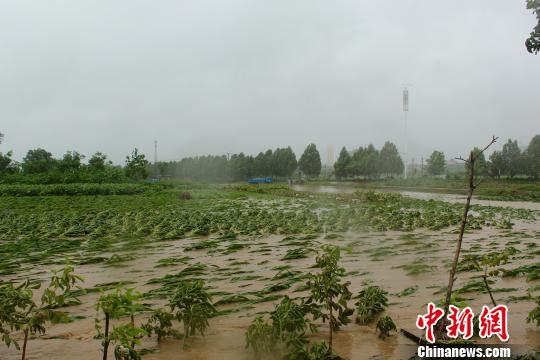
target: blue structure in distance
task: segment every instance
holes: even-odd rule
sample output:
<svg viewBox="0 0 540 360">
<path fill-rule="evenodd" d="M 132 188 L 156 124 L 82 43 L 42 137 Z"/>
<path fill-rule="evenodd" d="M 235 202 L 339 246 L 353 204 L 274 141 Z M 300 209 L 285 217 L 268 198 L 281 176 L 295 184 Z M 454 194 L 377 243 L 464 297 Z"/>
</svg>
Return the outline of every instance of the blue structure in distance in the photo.
<svg viewBox="0 0 540 360">
<path fill-rule="evenodd" d="M 272 183 L 272 178 L 270 177 L 266 177 L 264 178 L 252 178 L 247 180 L 248 183 L 251 184 L 257 184 Z"/>
</svg>

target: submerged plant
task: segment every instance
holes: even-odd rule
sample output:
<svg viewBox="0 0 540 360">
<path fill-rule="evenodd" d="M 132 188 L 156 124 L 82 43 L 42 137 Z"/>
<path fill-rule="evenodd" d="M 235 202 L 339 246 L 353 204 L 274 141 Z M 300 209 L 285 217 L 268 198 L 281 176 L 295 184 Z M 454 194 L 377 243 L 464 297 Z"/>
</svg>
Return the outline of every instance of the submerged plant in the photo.
<svg viewBox="0 0 540 360">
<path fill-rule="evenodd" d="M 390 316 L 384 316 L 377 322 L 376 329 L 380 332 L 379 336 L 382 340 L 383 339 L 389 336 L 391 331 L 397 331 L 397 328 Z"/>
<path fill-rule="evenodd" d="M 536 302 L 537 306 L 529 313 L 527 319 L 527 323 L 536 323 L 537 326 L 540 326 L 540 296 L 536 298 Z"/>
<path fill-rule="evenodd" d="M 348 288 L 350 282 L 342 282 L 341 279 L 345 274 L 345 269 L 338 265 L 341 256 L 339 247 L 328 245 L 324 245 L 322 254 L 316 257 L 316 267 L 322 270 L 316 274 L 308 274 L 308 286 L 311 292 L 307 302 L 308 306 L 313 303 L 322 305 L 323 311 L 314 313 L 315 318 L 321 317 L 325 323 L 328 319 L 329 325 L 329 352 L 332 353 L 333 332 L 339 329 L 340 326 L 345 325 L 350 322 L 350 317 L 353 313 L 353 309 L 348 308 L 348 301 L 352 295 Z"/>
<path fill-rule="evenodd" d="M 157 336 L 157 341 L 160 342 L 163 338 L 171 336 L 174 337 L 179 337 L 179 333 L 174 329 L 172 327 L 172 321 L 176 318 L 173 314 L 165 310 L 161 309 L 156 309 L 152 314 L 145 324 L 141 327 L 146 331 L 148 336 L 151 336 L 154 332 Z"/>
<path fill-rule="evenodd" d="M 357 297 L 359 299 L 355 304 L 357 308 L 357 315 L 356 322 L 360 324 L 366 324 L 372 321 L 376 315 L 380 314 L 386 309 L 388 305 L 387 292 L 377 286 L 367 286 L 362 289 Z"/>
<path fill-rule="evenodd" d="M 246 332 L 246 348 L 251 347 L 255 352 L 257 356 L 270 351 L 278 344 L 281 357 L 285 357 L 287 352 L 303 347 L 307 342 L 306 331 L 316 332 L 318 327 L 305 317 L 310 313 L 317 310 L 314 307 L 301 302 L 294 301 L 287 296 L 284 296 L 280 303 L 276 305 L 274 309 L 270 314 L 269 321 L 265 321 L 262 316 L 257 316 Z"/>
<path fill-rule="evenodd" d="M 245 335 L 246 343 L 246 349 L 251 347 L 254 351 L 257 358 L 261 357 L 263 354 L 268 353 L 272 350 L 275 342 L 273 328 L 263 317 L 259 315 L 254 320 L 247 330 Z"/>
<path fill-rule="evenodd" d="M 270 315 L 270 319 L 272 320 L 273 334 L 274 337 L 279 344 L 282 352 L 288 347 L 297 347 L 303 345 L 306 341 L 305 333 L 308 329 L 312 332 L 316 332 L 318 328 L 305 317 L 314 308 L 303 303 L 298 303 L 285 296 Z"/>
<path fill-rule="evenodd" d="M 102 329 L 101 320 L 97 315 L 95 321 L 95 326 L 97 333 L 96 338 L 102 339 L 103 360 L 107 360 L 108 349 L 110 342 L 114 341 L 125 347 L 124 340 L 136 332 L 140 332 L 144 330 L 135 326 L 134 317 L 135 313 L 143 309 L 142 305 L 138 304 L 141 295 L 132 288 L 124 289 L 117 288 L 115 292 L 108 294 L 102 294 L 95 305 L 96 310 L 103 313 L 104 329 Z M 130 323 L 125 325 L 133 329 L 129 331 L 122 327 L 116 332 L 114 340 L 110 328 L 110 323 L 112 319 L 118 319 L 124 316 L 130 316 Z M 130 350 L 129 355 L 130 356 L 137 352 L 133 349 L 138 342 L 134 337 L 131 337 L 129 346 Z"/>
<path fill-rule="evenodd" d="M 479 271 L 483 271 L 482 278 L 486 289 L 494 306 L 498 306 L 493 296 L 491 289 L 489 285 L 489 277 L 498 275 L 502 270 L 496 269 L 488 271 L 490 267 L 498 266 L 502 264 L 507 264 L 509 256 L 514 254 L 518 251 L 514 248 L 510 247 L 500 252 L 492 252 L 485 254 L 481 256 L 470 256 L 466 259 L 471 263 L 471 269 Z"/>
<path fill-rule="evenodd" d="M 204 280 L 195 280 L 193 281 L 181 281 L 172 297 L 169 301 L 169 305 L 173 313 L 178 321 L 183 323 L 184 330 L 183 337 L 183 347 L 186 347 L 186 341 L 189 336 L 194 335 L 198 332 L 203 336 L 209 325 L 208 319 L 216 314 L 217 311 L 211 300 L 211 296 L 204 287 Z"/>
<path fill-rule="evenodd" d="M 291 353 L 286 356 L 285 359 L 290 360 L 338 360 L 342 359 L 342 358 L 334 354 L 331 349 L 327 342 L 323 341 L 305 345 L 296 349 Z"/>
<path fill-rule="evenodd" d="M 62 307 L 66 304 L 66 299 L 72 298 L 74 302 L 79 303 L 79 300 L 70 296 L 70 292 L 74 288 L 81 290 L 77 283 L 83 281 L 82 277 L 74 274 L 74 267 L 68 264 L 61 270 L 54 270 L 49 284 L 42 294 L 40 305 L 33 301 L 33 290 L 40 289 L 40 284 L 33 283 L 28 280 L 21 284 L 15 285 L 10 282 L 0 285 L 0 333 L 2 336 L 2 340 L 8 347 L 12 344 L 19 350 L 20 348 L 18 342 L 11 337 L 11 332 L 19 330 L 23 332 L 23 343 L 21 359 L 25 360 L 28 339 L 31 334 L 44 334 L 46 329 L 45 326 L 47 321 L 53 322 L 59 322 L 66 319 L 66 313 L 54 309 Z"/>
<path fill-rule="evenodd" d="M 140 339 L 148 333 L 142 327 L 136 327 L 131 324 L 123 324 L 118 326 L 115 326 L 110 336 L 110 341 L 115 344 L 114 354 L 116 360 L 140 360 L 141 356 L 139 352 L 136 351 L 134 346 L 135 344 L 140 345 Z"/>
</svg>

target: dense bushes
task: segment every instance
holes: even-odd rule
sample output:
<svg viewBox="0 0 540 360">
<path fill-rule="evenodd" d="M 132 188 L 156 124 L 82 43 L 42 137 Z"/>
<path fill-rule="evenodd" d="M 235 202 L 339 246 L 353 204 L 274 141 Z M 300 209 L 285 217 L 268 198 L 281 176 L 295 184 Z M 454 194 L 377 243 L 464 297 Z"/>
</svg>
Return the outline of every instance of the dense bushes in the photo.
<svg viewBox="0 0 540 360">
<path fill-rule="evenodd" d="M 129 183 L 125 184 L 61 184 L 39 185 L 0 185 L 0 196 L 36 196 L 59 195 L 65 195 L 69 196 L 74 195 L 130 195 L 153 191 L 158 191 L 171 186 L 162 184 L 132 184 Z"/>
<path fill-rule="evenodd" d="M 50 152 L 40 148 L 28 151 L 21 164 L 12 159 L 12 152 L 0 153 L 0 184 L 39 184 L 94 183 L 121 183 L 145 179 L 149 175 L 148 162 L 143 154 L 139 154 L 136 148 L 130 156 L 126 157 L 125 167 L 115 166 L 108 160 L 106 155 L 99 152 L 93 155 L 89 160 L 87 164 L 83 163 L 85 156 L 75 151 L 67 151 L 61 159 L 54 158 Z"/>
<path fill-rule="evenodd" d="M 102 170 L 94 170 L 87 168 L 83 168 L 74 172 L 63 172 L 59 170 L 52 170 L 48 172 L 33 174 L 27 174 L 19 172 L 11 173 L 0 173 L 0 184 L 63 184 L 86 183 L 98 183 L 102 184 L 117 183 L 125 183 L 133 181 L 125 176 L 122 168 L 110 166 Z"/>
</svg>

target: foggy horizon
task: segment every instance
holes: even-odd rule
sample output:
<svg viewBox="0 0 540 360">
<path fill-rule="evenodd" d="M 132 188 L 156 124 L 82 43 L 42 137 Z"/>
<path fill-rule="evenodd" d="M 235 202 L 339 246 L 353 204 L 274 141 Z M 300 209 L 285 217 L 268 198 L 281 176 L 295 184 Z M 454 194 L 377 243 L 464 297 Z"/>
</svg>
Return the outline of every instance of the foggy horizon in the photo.
<svg viewBox="0 0 540 360">
<path fill-rule="evenodd" d="M 433 150 L 443 151 L 447 159 L 466 154 L 472 147 L 486 145 L 494 134 L 501 139 L 491 150 L 500 150 L 508 138 L 517 139 L 522 149 L 540 129 L 537 111 L 540 57 L 527 53 L 524 43 L 536 21 L 523 2 L 489 1 L 421 2 L 409 0 L 397 2 L 342 1 L 336 4 L 319 1 L 272 2 L 238 1 L 159 2 L 117 1 L 104 3 L 57 1 L 50 3 L 27 1 L 5 3 L 0 14 L 0 132 L 6 134 L 0 152 L 12 151 L 19 162 L 28 150 L 41 147 L 59 157 L 69 150 L 76 150 L 88 157 L 99 150 L 119 165 L 135 146 L 153 162 L 154 138 L 159 141 L 159 161 L 179 160 L 192 155 L 253 154 L 291 145 L 298 158 L 309 143 L 315 143 L 325 163 L 328 144 L 333 146 L 335 159 L 343 145 L 349 150 L 372 143 L 379 149 L 386 141 L 393 141 L 404 155 L 404 118 L 402 110 L 403 84 L 409 84 L 408 149 L 406 160 L 427 158 Z"/>
</svg>

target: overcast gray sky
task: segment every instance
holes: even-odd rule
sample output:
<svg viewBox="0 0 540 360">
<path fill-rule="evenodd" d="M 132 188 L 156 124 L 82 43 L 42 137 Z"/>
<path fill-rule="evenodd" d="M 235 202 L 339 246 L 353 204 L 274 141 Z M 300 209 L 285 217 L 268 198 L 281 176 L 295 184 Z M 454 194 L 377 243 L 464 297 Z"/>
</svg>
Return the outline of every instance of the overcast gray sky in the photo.
<svg viewBox="0 0 540 360">
<path fill-rule="evenodd" d="M 170 160 L 192 155 L 243 152 L 255 154 L 266 149 L 291 145 L 298 155 L 309 142 L 316 143 L 324 160 L 329 143 L 334 146 L 336 156 L 342 145 L 352 148 L 372 142 L 379 148 L 387 139 L 403 147 L 405 134 L 401 100 L 403 83 L 410 83 L 410 112 L 408 118 L 409 156 L 428 156 L 433 149 L 443 150 L 448 157 L 464 154 L 471 145 L 485 144 L 494 133 L 504 139 L 516 137 L 522 147 L 540 131 L 540 57 L 525 52 L 524 41 L 534 26 L 535 18 L 525 7 L 525 1 L 493 0 L 402 0 L 382 1 L 276 0 L 152 1 L 128 0 L 0 1 L 0 131 L 7 135 L 0 151 L 12 150 L 19 161 L 30 148 L 43 147 L 58 157 L 67 150 L 77 150 L 88 155 L 100 150 L 119 163 L 136 146 L 153 159 L 153 139 L 158 138 L 160 160 Z"/>
</svg>

